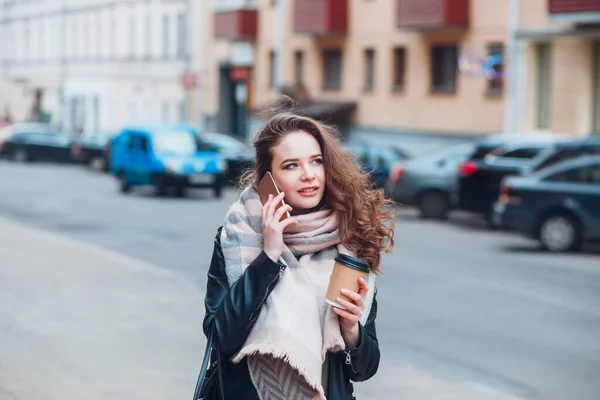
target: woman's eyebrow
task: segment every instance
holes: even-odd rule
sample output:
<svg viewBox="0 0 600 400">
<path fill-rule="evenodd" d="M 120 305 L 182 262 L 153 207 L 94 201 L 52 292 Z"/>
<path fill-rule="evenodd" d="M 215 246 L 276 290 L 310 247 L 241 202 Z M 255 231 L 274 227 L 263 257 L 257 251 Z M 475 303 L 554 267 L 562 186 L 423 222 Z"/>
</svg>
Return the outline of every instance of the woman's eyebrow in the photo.
<svg viewBox="0 0 600 400">
<path fill-rule="evenodd" d="M 291 159 L 287 159 L 283 161 L 282 161 L 280 165 L 282 165 L 287 162 L 294 162 L 299 161 L 299 158 L 295 158 Z M 322 155 L 320 154 L 315 154 L 317 155 L 310 156 L 310 160 L 311 159 L 319 157 L 322 157 Z"/>
</svg>

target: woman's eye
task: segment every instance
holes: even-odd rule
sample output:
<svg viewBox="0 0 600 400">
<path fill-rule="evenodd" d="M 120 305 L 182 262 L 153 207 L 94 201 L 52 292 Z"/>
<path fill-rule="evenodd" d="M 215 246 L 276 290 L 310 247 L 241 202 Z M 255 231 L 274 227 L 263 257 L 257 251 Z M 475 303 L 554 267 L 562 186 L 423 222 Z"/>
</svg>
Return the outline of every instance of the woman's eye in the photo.
<svg viewBox="0 0 600 400">
<path fill-rule="evenodd" d="M 287 165 L 283 168 L 288 169 L 292 169 L 297 167 L 297 164 L 293 163 Z"/>
<path fill-rule="evenodd" d="M 319 165 L 323 163 L 323 159 L 315 159 L 314 161 L 313 159 L 313 164 Z"/>
</svg>

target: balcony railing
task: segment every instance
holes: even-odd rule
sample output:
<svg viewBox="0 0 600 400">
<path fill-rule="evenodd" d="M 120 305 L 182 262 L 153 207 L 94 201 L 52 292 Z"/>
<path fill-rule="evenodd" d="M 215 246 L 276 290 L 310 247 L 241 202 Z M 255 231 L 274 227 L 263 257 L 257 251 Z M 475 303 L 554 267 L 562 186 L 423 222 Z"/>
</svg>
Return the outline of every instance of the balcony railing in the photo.
<svg viewBox="0 0 600 400">
<path fill-rule="evenodd" d="M 397 27 L 407 29 L 415 29 L 419 30 L 434 29 L 459 28 L 466 28 L 469 24 L 469 0 L 397 0 Z"/>
<path fill-rule="evenodd" d="M 348 26 L 348 8 L 349 0 L 294 0 L 294 31 L 297 33 L 322 36 L 325 35 L 346 34 Z"/>
<path fill-rule="evenodd" d="M 216 38 L 235 40 L 253 40 L 257 37 L 258 27 L 258 13 L 256 0 L 225 0 L 217 1 L 213 0 L 214 24 L 214 34 Z"/>
<path fill-rule="evenodd" d="M 557 21 L 577 23 L 596 23 L 600 22 L 600 0 L 548 0 L 548 10 L 552 19 Z"/>
</svg>

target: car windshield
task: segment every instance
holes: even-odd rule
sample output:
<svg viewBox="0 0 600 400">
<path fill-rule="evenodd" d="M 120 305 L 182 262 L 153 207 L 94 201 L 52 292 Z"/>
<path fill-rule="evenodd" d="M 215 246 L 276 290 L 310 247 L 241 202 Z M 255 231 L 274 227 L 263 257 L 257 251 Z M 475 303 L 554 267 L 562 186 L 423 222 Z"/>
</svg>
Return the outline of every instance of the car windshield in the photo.
<svg viewBox="0 0 600 400">
<path fill-rule="evenodd" d="M 202 136 L 202 138 L 204 141 L 212 145 L 219 151 L 243 152 L 247 150 L 248 146 L 244 143 L 230 136 L 223 134 L 208 133 Z"/>
<path fill-rule="evenodd" d="M 196 142 L 193 135 L 187 132 L 161 132 L 153 135 L 153 145 L 155 153 L 160 154 L 191 155 L 195 154 L 198 149 Z"/>
<path fill-rule="evenodd" d="M 87 135 L 82 138 L 82 142 L 87 144 L 94 145 L 104 145 L 109 141 L 110 137 L 109 135 L 99 134 L 94 134 L 92 135 Z"/>
</svg>

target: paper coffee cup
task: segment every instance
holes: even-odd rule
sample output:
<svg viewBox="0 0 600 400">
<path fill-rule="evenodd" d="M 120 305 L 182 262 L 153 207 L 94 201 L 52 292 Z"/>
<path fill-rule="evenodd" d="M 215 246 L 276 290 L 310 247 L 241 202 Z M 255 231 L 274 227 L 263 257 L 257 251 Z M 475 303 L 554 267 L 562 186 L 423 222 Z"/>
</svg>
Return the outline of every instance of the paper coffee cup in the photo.
<svg viewBox="0 0 600 400">
<path fill-rule="evenodd" d="M 369 272 L 369 267 L 367 262 L 345 254 L 339 254 L 335 259 L 334 265 L 326 295 L 326 303 L 339 308 L 346 309 L 342 305 L 338 304 L 336 299 L 339 298 L 350 302 L 354 302 L 346 296 L 342 295 L 341 290 L 343 288 L 356 292 L 360 289 L 358 281 L 359 277 L 366 278 Z"/>
</svg>

